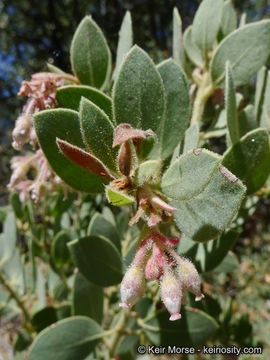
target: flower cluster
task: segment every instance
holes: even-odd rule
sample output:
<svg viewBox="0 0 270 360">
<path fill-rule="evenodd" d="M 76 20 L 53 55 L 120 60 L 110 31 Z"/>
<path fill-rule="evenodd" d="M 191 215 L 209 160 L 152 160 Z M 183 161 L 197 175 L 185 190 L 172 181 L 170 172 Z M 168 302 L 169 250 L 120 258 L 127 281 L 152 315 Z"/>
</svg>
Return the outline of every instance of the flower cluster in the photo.
<svg viewBox="0 0 270 360">
<path fill-rule="evenodd" d="M 125 308 L 132 307 L 143 295 L 145 288 L 145 280 L 158 280 L 160 283 L 160 290 L 161 298 L 165 306 L 171 315 L 169 319 L 173 321 L 181 318 L 180 310 L 181 308 L 181 303 L 185 302 L 185 289 L 196 295 L 195 301 L 201 300 L 204 296 L 201 291 L 201 283 L 199 275 L 193 263 L 179 255 L 173 248 L 179 241 L 177 237 L 168 238 L 160 233 L 156 230 L 152 229 L 149 235 L 140 243 L 131 266 L 127 271 L 122 281 L 120 290 L 121 294 L 121 302 L 119 306 Z"/>
<path fill-rule="evenodd" d="M 67 188 L 60 178 L 53 173 L 41 149 L 37 149 L 38 142 L 36 133 L 33 124 L 33 115 L 38 112 L 45 109 L 53 108 L 57 106 L 56 95 L 57 88 L 63 86 L 66 79 L 77 83 L 77 79 L 68 74 L 59 74 L 43 72 L 33 74 L 30 81 L 23 81 L 20 89 L 18 93 L 19 96 L 27 96 L 28 98 L 21 114 L 16 121 L 15 127 L 12 133 L 13 139 L 12 146 L 17 150 L 21 150 L 25 144 L 30 143 L 35 153 L 31 153 L 26 155 L 14 157 L 11 162 L 12 175 L 8 187 L 10 189 L 17 189 L 20 193 L 20 197 L 22 201 L 26 200 L 30 195 L 35 202 L 43 195 L 49 185 L 51 190 L 56 188 L 60 183 L 62 187 Z M 31 172 L 31 179 L 27 176 Z"/>
</svg>

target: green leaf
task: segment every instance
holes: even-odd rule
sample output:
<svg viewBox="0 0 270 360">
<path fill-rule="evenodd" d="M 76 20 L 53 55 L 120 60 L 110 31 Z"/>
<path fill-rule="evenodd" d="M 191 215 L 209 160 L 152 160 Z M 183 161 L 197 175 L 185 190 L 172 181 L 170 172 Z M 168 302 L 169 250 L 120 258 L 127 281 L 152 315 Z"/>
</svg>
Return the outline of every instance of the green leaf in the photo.
<svg viewBox="0 0 270 360">
<path fill-rule="evenodd" d="M 118 284 L 122 278 L 122 264 L 120 254 L 114 244 L 109 240 L 102 236 L 87 236 L 73 241 L 68 244 L 71 254 L 76 265 L 84 276 L 93 283 L 99 286 L 109 286 Z"/>
<path fill-rule="evenodd" d="M 161 164 L 159 160 L 149 160 L 140 164 L 136 171 L 134 182 L 135 182 L 137 186 L 141 186 L 146 183 L 151 184 L 155 184 L 159 182 L 161 166 Z"/>
<path fill-rule="evenodd" d="M 0 250 L 1 248 L 0 257 L 0 263 L 3 264 L 7 261 L 11 259 L 14 253 L 15 249 L 17 236 L 16 225 L 16 219 L 14 214 L 11 210 L 7 215 L 4 222 L 3 227 L 3 233 L 1 234 L 0 243 Z"/>
<path fill-rule="evenodd" d="M 99 159 L 108 168 L 114 172 L 117 172 L 116 157 L 117 159 L 117 148 L 112 148 L 113 140 L 114 128 L 112 123 L 106 114 L 92 102 L 84 98 L 82 98 L 80 105 L 80 119 L 82 132 L 84 140 L 90 152 Z"/>
<path fill-rule="evenodd" d="M 170 198 L 179 201 L 184 200 L 188 200 L 201 193 L 210 181 L 213 174 L 219 165 L 221 160 L 219 156 L 205 149 L 196 149 L 184 154 L 172 164 L 164 174 L 162 179 L 161 186 L 163 193 Z"/>
<path fill-rule="evenodd" d="M 58 67 L 49 63 L 47 63 L 48 70 L 52 73 L 61 74 L 65 74 L 65 72 Z"/>
<path fill-rule="evenodd" d="M 226 36 L 236 29 L 237 27 L 237 17 L 236 12 L 234 8 L 231 0 L 226 0 L 223 5 L 222 15 L 221 22 L 221 29 L 224 36 Z"/>
<path fill-rule="evenodd" d="M 246 184 L 248 194 L 254 193 L 262 187 L 266 181 L 270 171 L 270 157 L 269 136 L 267 131 L 263 129 L 257 129 L 248 133 L 243 137 L 242 137 L 240 142 L 235 144 L 233 147 L 229 148 L 224 155 L 223 164 Z"/>
<path fill-rule="evenodd" d="M 126 56 L 122 64 L 113 89 L 113 113 L 117 124 L 124 123 L 129 123 L 132 127 L 146 130 L 150 128 L 159 136 L 159 132 L 160 124 L 162 120 L 165 106 L 164 89 L 162 80 L 152 61 L 145 51 L 135 45 Z"/>
<path fill-rule="evenodd" d="M 72 315 L 82 315 L 87 316 L 91 318 L 99 323 L 101 323 L 103 316 L 103 289 L 89 282 L 81 273 L 77 273 L 74 280 L 74 285 L 72 291 Z"/>
<path fill-rule="evenodd" d="M 81 85 L 71 85 L 67 86 L 64 86 L 57 89 L 57 93 L 56 98 L 58 102 L 59 107 L 67 108 L 72 110 L 79 111 L 79 107 L 80 103 L 82 97 L 84 97 L 92 102 L 105 112 L 107 116 L 111 119 L 112 117 L 112 103 L 110 98 L 106 95 L 100 91 L 95 88 L 89 86 Z"/>
<path fill-rule="evenodd" d="M 13 345 L 14 349 L 17 351 L 22 351 L 24 350 L 31 344 L 32 340 L 30 333 L 25 329 L 23 328 L 21 329 L 20 329 L 16 335 Z"/>
<path fill-rule="evenodd" d="M 200 310 L 188 307 L 185 307 L 185 310 L 181 311 L 182 317 L 180 321 L 171 322 L 169 319 L 168 313 L 165 309 L 161 310 L 147 318 L 142 322 L 142 326 L 147 336 L 154 345 L 159 346 L 198 346 L 206 343 L 207 340 L 215 333 L 218 328 L 218 325 L 212 317 Z"/>
<path fill-rule="evenodd" d="M 72 41 L 70 53 L 71 53 L 71 62 L 73 71 L 81 83 L 99 88 L 104 87 L 111 72 L 111 54 L 105 38 L 101 30 L 100 29 L 90 16 L 86 16 L 79 25 L 75 33 Z"/>
<path fill-rule="evenodd" d="M 114 189 L 110 186 L 108 186 L 110 185 L 106 186 L 106 194 L 107 200 L 115 206 L 123 206 L 131 204 L 135 202 L 135 199 L 132 197 L 124 193 Z"/>
<path fill-rule="evenodd" d="M 54 237 L 52 245 L 52 254 L 53 260 L 56 265 L 63 265 L 70 261 L 70 254 L 68 249 L 67 244 L 70 240 L 70 236 L 66 231 L 62 230 Z"/>
<path fill-rule="evenodd" d="M 247 15 L 248 14 L 245 13 L 241 14 L 241 15 L 239 23 L 239 28 L 241 28 L 246 25 Z"/>
<path fill-rule="evenodd" d="M 185 51 L 188 57 L 196 66 L 201 67 L 203 66 L 203 58 L 200 50 L 197 46 L 193 41 L 192 36 L 192 26 L 190 26 L 185 30 L 184 35 L 183 39 Z"/>
<path fill-rule="evenodd" d="M 231 252 L 229 252 L 225 258 L 223 260 L 214 270 L 215 273 L 231 273 L 236 270 L 239 266 L 239 262 L 236 256 L 236 255 Z"/>
<path fill-rule="evenodd" d="M 173 12 L 173 35 L 172 46 L 173 58 L 177 64 L 182 66 L 184 65 L 185 57 L 183 41 L 182 28 L 182 22 L 181 17 L 178 11 L 177 7 L 174 7 Z"/>
<path fill-rule="evenodd" d="M 250 104 L 244 108 L 238 115 L 239 130 L 240 136 L 241 137 L 245 135 L 248 132 L 257 128 L 257 124 L 256 122 L 254 106 Z"/>
<path fill-rule="evenodd" d="M 204 56 L 206 56 L 208 50 L 212 48 L 214 43 L 217 36 L 220 25 L 221 18 L 223 5 L 223 0 L 203 0 L 200 5 L 196 13 L 193 21 L 192 32 L 192 37 L 194 42 L 203 52 Z"/>
<path fill-rule="evenodd" d="M 254 105 L 255 107 L 256 121 L 259 125 L 262 113 L 264 100 L 268 73 L 267 67 L 263 66 L 259 71 L 257 75 L 256 87 L 255 98 L 255 103 Z"/>
<path fill-rule="evenodd" d="M 32 326 L 34 327 L 37 332 L 39 332 L 41 331 L 50 325 L 54 323 L 58 320 L 57 317 L 56 310 L 54 307 L 50 306 L 48 306 L 37 312 L 32 316 L 31 321 Z"/>
<path fill-rule="evenodd" d="M 229 130 L 230 138 L 232 142 L 232 144 L 234 144 L 239 141 L 240 137 L 239 132 L 238 118 L 237 113 L 236 96 L 235 92 L 234 85 L 230 63 L 229 60 L 226 64 L 225 97 L 225 105 L 227 121 L 227 125 Z"/>
<path fill-rule="evenodd" d="M 9 283 L 12 283 L 12 287 L 18 287 L 19 289 L 19 294 L 23 293 L 24 287 L 24 282 L 22 265 L 20 253 L 17 247 L 13 253 L 11 257 L 4 263 L 1 269 L 3 270 L 7 279 Z"/>
<path fill-rule="evenodd" d="M 94 320 L 81 316 L 77 316 L 57 322 L 54 327 L 47 328 L 38 335 L 35 340 L 30 349 L 29 358 L 31 360 L 46 360 L 54 358 L 58 360 L 84 360 L 85 358 L 94 348 L 103 335 L 103 330 Z"/>
<path fill-rule="evenodd" d="M 263 102 L 262 115 L 260 121 L 260 126 L 263 127 L 268 128 L 266 129 L 270 130 L 270 76 L 269 74 L 270 72 L 268 71 L 267 79 L 265 89 L 264 98 Z"/>
<path fill-rule="evenodd" d="M 103 186 L 104 182 L 103 178 L 88 171 L 71 162 L 60 152 L 56 143 L 56 138 L 58 137 L 69 142 L 74 145 L 84 149 L 85 147 L 81 137 L 78 113 L 74 111 L 65 109 L 55 109 L 40 112 L 36 114 L 34 120 L 35 128 L 39 141 L 39 143 L 53 171 L 69 185 L 74 188 L 80 191 L 95 193 L 103 192 Z"/>
<path fill-rule="evenodd" d="M 129 11 L 127 11 L 122 22 L 122 24 L 119 33 L 119 37 L 117 49 L 116 63 L 115 68 L 113 75 L 113 79 L 116 79 L 123 60 L 125 56 L 128 52 L 132 46 L 133 42 L 133 38 L 132 23 L 131 15 Z"/>
<path fill-rule="evenodd" d="M 214 83 L 220 86 L 224 84 L 225 74 L 225 64 L 228 59 L 231 64 L 235 86 L 246 84 L 265 63 L 269 55 L 270 43 L 270 20 L 264 20 L 262 21 L 246 25 L 234 31 L 222 41 L 216 49 L 211 62 L 211 76 Z"/>
<path fill-rule="evenodd" d="M 22 219 L 24 215 L 23 210 L 22 203 L 20 200 L 19 196 L 19 192 L 17 191 L 12 191 L 10 194 L 9 199 L 9 203 L 10 203 L 17 218 Z"/>
<path fill-rule="evenodd" d="M 171 58 L 162 62 L 157 68 L 161 76 L 165 88 L 166 110 L 159 130 L 158 143 L 160 158 L 165 159 L 172 154 L 174 149 L 178 143 L 180 143 L 184 136 L 184 134 L 188 124 L 190 113 L 190 104 L 188 87 L 186 77 L 182 69 Z"/>
<path fill-rule="evenodd" d="M 87 230 L 87 235 L 101 235 L 113 242 L 113 243 L 117 248 L 120 252 L 121 247 L 120 238 L 117 230 L 115 226 L 110 222 L 102 215 L 100 213 L 96 212 L 91 219 L 89 226 Z"/>
<path fill-rule="evenodd" d="M 189 151 L 197 148 L 198 147 L 199 139 L 199 128 L 198 124 L 193 124 L 186 130 L 184 140 L 183 153 L 187 153 Z"/>
<path fill-rule="evenodd" d="M 239 180 L 223 166 L 219 166 L 214 172 L 210 181 L 201 193 L 186 201 L 170 201 L 170 204 L 178 209 L 174 214 L 175 220 L 178 227 L 185 235 L 196 241 L 201 242 L 207 241 L 215 238 L 226 229 L 231 222 L 238 211 L 245 193 L 245 188 L 241 181 Z M 193 177 L 191 177 L 189 182 L 192 182 Z M 197 176 L 193 178 L 197 180 Z"/>
<path fill-rule="evenodd" d="M 186 237 L 181 238 L 177 251 L 182 255 L 192 258 L 197 270 L 200 272 L 207 272 L 212 270 L 221 263 L 227 254 L 229 250 L 233 247 L 239 235 L 236 231 L 231 231 L 231 230 L 224 233 L 214 240 L 211 240 L 206 243 L 198 243 Z"/>
</svg>

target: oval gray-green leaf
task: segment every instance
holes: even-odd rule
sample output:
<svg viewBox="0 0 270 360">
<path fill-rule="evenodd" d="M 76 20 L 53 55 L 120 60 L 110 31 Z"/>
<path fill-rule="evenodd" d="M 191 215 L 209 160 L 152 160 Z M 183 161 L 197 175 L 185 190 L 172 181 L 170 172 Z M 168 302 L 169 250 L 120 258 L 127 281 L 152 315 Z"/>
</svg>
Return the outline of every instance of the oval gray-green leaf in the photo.
<svg viewBox="0 0 270 360">
<path fill-rule="evenodd" d="M 173 322 L 169 320 L 169 315 L 166 309 L 161 310 L 147 318 L 143 321 L 142 326 L 147 336 L 154 345 L 159 346 L 198 346 L 206 343 L 207 340 L 215 333 L 218 328 L 218 325 L 214 319 L 203 311 L 185 306 L 185 310 L 181 311 L 182 316 L 181 320 Z"/>
<path fill-rule="evenodd" d="M 199 126 L 196 122 L 195 124 L 189 126 L 189 128 L 185 131 L 184 144 L 183 149 L 183 153 L 185 153 L 193 149 L 195 149 L 198 147 L 200 132 Z"/>
<path fill-rule="evenodd" d="M 192 32 L 192 37 L 194 42 L 203 52 L 205 54 L 211 49 L 215 41 L 220 25 L 221 18 L 223 6 L 223 0 L 203 0 L 200 5 L 196 13 L 193 21 Z"/>
<path fill-rule="evenodd" d="M 103 292 L 103 288 L 102 288 L 91 283 L 80 273 L 76 273 L 74 281 L 74 285 L 72 289 L 72 315 L 80 315 L 87 316 L 91 318 L 99 323 L 101 323 L 103 316 L 103 300 L 104 296 Z"/>
<path fill-rule="evenodd" d="M 155 184 L 159 182 L 160 176 L 161 164 L 159 160 L 149 160 L 140 164 L 136 171 L 135 177 L 134 180 L 136 184 L 136 185 L 141 186 L 146 183 L 151 184 Z"/>
<path fill-rule="evenodd" d="M 69 161 L 64 155 L 60 153 L 56 141 L 57 137 L 81 148 L 85 150 L 85 146 L 82 140 L 78 113 L 72 110 L 64 109 L 55 109 L 51 110 L 47 110 L 37 113 L 34 118 L 35 129 L 39 140 L 39 143 L 52 169 L 62 180 L 75 189 L 86 192 L 95 193 L 103 192 L 104 179 L 100 176 L 94 174 Z"/>
<path fill-rule="evenodd" d="M 234 31 L 222 41 L 216 49 L 211 62 L 211 76 L 216 85 L 223 85 L 225 77 L 225 64 L 228 59 L 231 64 L 235 86 L 243 85 L 248 82 L 265 63 L 269 56 L 270 52 L 270 19 L 261 21 L 246 25 Z"/>
<path fill-rule="evenodd" d="M 1 234 L 0 243 L 0 263 L 2 264 L 9 260 L 13 255 L 15 251 L 17 235 L 16 224 L 16 219 L 14 213 L 10 210 L 7 215 L 3 224 L 3 233 Z"/>
<path fill-rule="evenodd" d="M 225 93 L 225 106 L 227 122 L 228 130 L 229 130 L 230 138 L 233 144 L 239 141 L 240 137 L 239 132 L 239 128 L 237 112 L 236 95 L 235 91 L 234 84 L 230 62 L 228 62 L 230 61 L 226 62 L 226 70 Z"/>
<path fill-rule="evenodd" d="M 192 26 L 190 26 L 185 30 L 183 39 L 184 43 L 184 47 L 187 55 L 188 57 L 196 66 L 201 67 L 202 67 L 203 63 L 203 59 L 202 54 L 200 50 L 197 45 L 193 42 L 192 35 Z"/>
<path fill-rule="evenodd" d="M 228 227 L 237 213 L 239 209 L 245 193 L 245 187 L 239 179 L 238 179 L 223 166 L 220 165 L 215 171 L 210 181 L 201 193 L 186 201 L 171 201 L 170 204 L 178 209 L 174 213 L 175 221 L 179 229 L 187 236 L 198 242 L 202 242 L 214 239 Z"/>
<path fill-rule="evenodd" d="M 116 247 L 120 252 L 121 246 L 119 234 L 115 226 L 110 222 L 101 214 L 97 212 L 92 216 L 92 217 L 87 230 L 87 235 L 101 235 L 113 242 Z"/>
<path fill-rule="evenodd" d="M 128 123 L 135 128 L 139 128 L 144 130 L 151 129 L 159 136 L 158 130 L 163 116 L 165 106 L 164 89 L 162 80 L 151 58 L 142 49 L 135 45 L 126 56 L 122 64 L 113 89 L 113 113 L 117 124 L 124 123 Z"/>
<path fill-rule="evenodd" d="M 80 105 L 80 117 L 81 129 L 84 141 L 88 148 L 90 152 L 95 156 L 109 169 L 113 172 L 117 171 L 116 161 L 118 149 L 116 148 L 112 148 L 113 143 L 114 127 L 112 123 L 106 114 L 92 102 L 84 98 L 82 98 Z"/>
<path fill-rule="evenodd" d="M 69 85 L 67 86 L 61 87 L 57 89 L 57 93 L 56 98 L 58 102 L 59 107 L 61 107 L 76 110 L 74 111 L 79 111 L 79 107 L 80 103 L 82 97 L 84 97 L 92 102 L 105 112 L 111 120 L 112 116 L 112 103 L 110 98 L 106 95 L 100 91 L 95 88 L 89 86 L 83 85 Z"/>
<path fill-rule="evenodd" d="M 54 261 L 56 265 L 63 265 L 69 261 L 70 259 L 70 254 L 68 249 L 67 244 L 71 239 L 69 233 L 68 234 L 65 230 L 61 231 L 54 237 L 52 245 L 52 256 Z"/>
<path fill-rule="evenodd" d="M 129 11 L 127 11 L 122 22 L 121 27 L 119 33 L 119 37 L 117 49 L 116 63 L 115 68 L 113 75 L 113 79 L 117 78 L 118 73 L 123 60 L 125 55 L 126 55 L 132 46 L 133 42 L 133 38 L 132 23 L 131 15 Z"/>
<path fill-rule="evenodd" d="M 247 187 L 247 193 L 250 194 L 255 192 L 261 188 L 266 181 L 270 171 L 270 156 L 269 137 L 268 132 L 264 129 L 257 129 L 248 133 L 243 137 L 242 137 L 240 142 L 236 143 L 233 147 L 229 148 L 224 155 L 223 164 L 225 166 L 244 182 Z"/>
<path fill-rule="evenodd" d="M 190 199 L 202 192 L 210 181 L 215 171 L 221 162 L 221 158 L 216 154 L 204 149 L 197 149 L 187 152 L 189 153 L 184 154 L 172 164 L 164 174 L 162 179 L 161 186 L 163 193 L 170 198 L 180 201 Z"/>
<path fill-rule="evenodd" d="M 73 37 L 70 51 L 72 68 L 75 74 L 81 83 L 99 88 L 102 88 L 105 84 L 111 72 L 111 54 L 105 38 L 102 32 L 98 26 L 93 20 L 91 16 L 86 16 L 79 25 Z"/>
<path fill-rule="evenodd" d="M 254 105 L 255 109 L 256 120 L 257 124 L 261 124 L 260 123 L 263 107 L 265 94 L 267 81 L 268 75 L 268 70 L 266 66 L 263 66 L 259 71 L 257 74 L 256 86 L 255 99 Z"/>
<path fill-rule="evenodd" d="M 182 26 L 182 20 L 178 10 L 177 7 L 174 7 L 173 12 L 173 37 L 172 46 L 173 58 L 176 62 L 179 65 L 183 66 L 185 61 L 185 57 L 183 41 Z"/>
<path fill-rule="evenodd" d="M 122 263 L 120 253 L 111 241 L 102 236 L 87 236 L 70 242 L 68 245 L 73 259 L 80 272 L 91 282 L 99 286 L 109 286 L 118 284 L 122 278 Z"/>
<path fill-rule="evenodd" d="M 53 325 L 55 326 L 44 329 L 36 338 L 30 349 L 29 358 L 31 360 L 46 360 L 54 358 L 58 360 L 84 360 L 87 355 L 93 350 L 95 346 L 102 337 L 103 330 L 94 320 L 82 316 L 78 316 L 62 320 Z"/>
<path fill-rule="evenodd" d="M 183 71 L 177 63 L 173 59 L 169 59 L 162 62 L 157 68 L 162 78 L 165 90 L 166 108 L 163 119 L 160 124 L 160 127 L 158 141 L 159 158 L 165 159 L 172 154 L 177 144 L 181 142 L 188 124 L 190 113 L 190 104 L 188 87 L 186 77 Z"/>
<path fill-rule="evenodd" d="M 222 33 L 225 37 L 226 36 L 237 28 L 237 16 L 236 12 L 234 8 L 231 0 L 226 0 L 223 5 L 222 15 L 221 22 L 221 27 Z"/>
</svg>

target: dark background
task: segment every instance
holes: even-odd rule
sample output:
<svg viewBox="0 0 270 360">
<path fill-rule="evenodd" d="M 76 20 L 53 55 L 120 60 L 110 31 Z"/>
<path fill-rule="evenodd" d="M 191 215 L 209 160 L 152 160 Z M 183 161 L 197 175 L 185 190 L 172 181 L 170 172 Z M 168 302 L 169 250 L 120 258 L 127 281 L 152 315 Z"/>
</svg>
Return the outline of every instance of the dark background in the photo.
<svg viewBox="0 0 270 360">
<path fill-rule="evenodd" d="M 0 131 L 1 141 L 0 145 L 1 157 L 0 184 L 5 185 L 9 175 L 8 159 L 12 151 L 10 145 L 11 140 L 10 136 L 11 130 L 25 100 L 16 96 L 20 83 L 24 79 L 28 79 L 32 73 L 46 69 L 46 62 L 50 62 L 70 73 L 69 48 L 73 33 L 81 20 L 86 14 L 91 14 L 104 32 L 107 38 L 114 57 L 118 38 L 118 33 L 125 11 L 130 10 L 132 14 L 134 35 L 134 41 L 149 52 L 156 60 L 160 58 L 170 56 L 172 16 L 173 7 L 177 6 L 182 17 L 184 30 L 191 23 L 200 0 L 137 0 L 132 1 L 122 0 L 27 0 L 0 0 Z M 270 16 L 270 7 L 269 0 L 233 0 L 239 16 L 243 12 L 247 12 L 249 22 Z"/>
</svg>

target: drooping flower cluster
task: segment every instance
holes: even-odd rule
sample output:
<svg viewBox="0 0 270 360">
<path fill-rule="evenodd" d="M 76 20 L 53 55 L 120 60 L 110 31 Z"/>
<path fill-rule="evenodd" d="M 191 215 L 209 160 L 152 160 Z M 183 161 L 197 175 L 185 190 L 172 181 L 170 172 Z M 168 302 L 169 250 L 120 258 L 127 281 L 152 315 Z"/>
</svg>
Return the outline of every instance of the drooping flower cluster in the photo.
<svg viewBox="0 0 270 360">
<path fill-rule="evenodd" d="M 178 243 L 179 239 L 175 237 L 171 238 L 167 238 L 156 230 L 152 230 L 150 233 L 140 244 L 132 264 L 127 271 L 122 281 L 120 290 L 121 294 L 121 302 L 119 306 L 126 308 L 132 307 L 143 295 L 145 288 L 145 280 L 158 280 L 160 284 L 160 292 L 161 298 L 165 306 L 171 315 L 169 320 L 173 321 L 181 318 L 180 309 L 181 311 L 181 304 L 185 298 L 184 294 L 186 289 L 196 295 L 195 301 L 201 300 L 204 296 L 201 291 L 201 283 L 199 275 L 195 267 L 192 262 L 179 255 L 173 248 Z"/>
<path fill-rule="evenodd" d="M 17 150 L 21 150 L 25 144 L 30 143 L 35 152 L 26 155 L 14 157 L 11 162 L 12 175 L 8 187 L 10 189 L 17 189 L 20 193 L 20 197 L 22 201 L 26 200 L 30 195 L 36 202 L 44 193 L 48 185 L 51 190 L 55 188 L 60 184 L 66 189 L 66 186 L 59 177 L 54 174 L 49 165 L 41 149 L 37 148 L 38 142 L 35 130 L 33 126 L 33 115 L 38 112 L 45 109 L 53 108 L 57 106 L 56 95 L 57 88 L 64 85 L 65 79 L 77 82 L 77 79 L 68 74 L 59 74 L 42 72 L 33 74 L 30 81 L 23 81 L 20 89 L 18 93 L 19 96 L 27 96 L 28 100 L 23 108 L 23 111 L 16 121 L 15 127 L 12 133 L 13 139 L 12 146 Z M 28 175 L 30 171 L 32 176 L 29 179 Z"/>
</svg>

